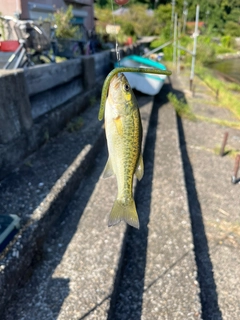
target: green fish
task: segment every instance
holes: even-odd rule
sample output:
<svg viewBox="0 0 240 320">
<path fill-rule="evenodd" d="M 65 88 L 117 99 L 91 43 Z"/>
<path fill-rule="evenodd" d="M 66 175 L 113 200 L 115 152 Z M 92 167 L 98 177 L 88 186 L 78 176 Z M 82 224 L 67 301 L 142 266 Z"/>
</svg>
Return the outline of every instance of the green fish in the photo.
<svg viewBox="0 0 240 320">
<path fill-rule="evenodd" d="M 109 217 L 108 226 L 114 225 L 123 220 L 130 225 L 139 229 L 139 221 L 133 196 L 133 179 L 134 173 L 139 181 L 143 177 L 144 169 L 143 160 L 141 152 L 142 134 L 142 125 L 137 101 L 131 88 L 126 78 L 123 73 L 117 73 L 111 80 L 105 107 L 105 128 L 109 155 L 108 160 L 103 173 L 103 178 L 107 178 L 115 174 L 117 180 L 118 190 L 117 198 L 114 203 Z"/>
</svg>

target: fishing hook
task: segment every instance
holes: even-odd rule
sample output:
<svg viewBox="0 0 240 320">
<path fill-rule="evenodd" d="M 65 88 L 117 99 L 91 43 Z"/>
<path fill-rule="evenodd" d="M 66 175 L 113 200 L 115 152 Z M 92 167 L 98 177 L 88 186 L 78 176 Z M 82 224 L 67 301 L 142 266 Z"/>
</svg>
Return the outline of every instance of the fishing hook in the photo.
<svg viewBox="0 0 240 320">
<path fill-rule="evenodd" d="M 103 85 L 101 99 L 99 112 L 98 117 L 99 121 L 101 121 L 103 119 L 104 115 L 105 105 L 107 97 L 109 86 L 112 79 L 117 73 L 124 72 L 130 72 L 147 73 L 163 75 L 168 75 L 168 76 L 172 74 L 172 72 L 167 70 L 161 70 L 153 68 L 145 68 L 127 67 L 120 67 L 113 69 L 108 75 L 105 80 Z"/>
</svg>

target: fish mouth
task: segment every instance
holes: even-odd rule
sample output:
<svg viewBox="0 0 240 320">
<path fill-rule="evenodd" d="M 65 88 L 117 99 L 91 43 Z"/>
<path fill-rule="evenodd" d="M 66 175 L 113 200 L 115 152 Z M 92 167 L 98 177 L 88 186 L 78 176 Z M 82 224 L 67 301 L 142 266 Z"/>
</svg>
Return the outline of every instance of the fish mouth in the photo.
<svg viewBox="0 0 240 320">
<path fill-rule="evenodd" d="M 119 73 L 115 75 L 112 80 L 112 83 L 111 83 L 114 89 L 117 90 L 118 90 L 121 83 L 124 77 L 124 74 L 123 73 Z"/>
</svg>

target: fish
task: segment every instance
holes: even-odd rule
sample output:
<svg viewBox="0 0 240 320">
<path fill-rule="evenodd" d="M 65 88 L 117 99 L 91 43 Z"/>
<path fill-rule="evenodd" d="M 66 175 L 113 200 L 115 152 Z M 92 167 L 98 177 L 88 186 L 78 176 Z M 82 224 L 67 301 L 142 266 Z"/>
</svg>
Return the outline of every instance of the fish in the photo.
<svg viewBox="0 0 240 320">
<path fill-rule="evenodd" d="M 139 220 L 133 195 L 133 177 L 136 176 L 139 181 L 143 178 L 144 168 L 143 157 L 141 152 L 142 138 L 142 124 L 137 100 L 127 79 L 123 73 L 117 73 L 111 80 L 109 86 L 108 94 L 105 106 L 104 116 L 105 120 L 105 129 L 108 151 L 108 159 L 103 172 L 103 178 L 107 178 L 111 176 L 116 176 L 117 182 L 118 192 L 109 216 L 108 223 L 108 227 L 118 224 L 121 220 L 132 226 L 139 229 Z"/>
</svg>

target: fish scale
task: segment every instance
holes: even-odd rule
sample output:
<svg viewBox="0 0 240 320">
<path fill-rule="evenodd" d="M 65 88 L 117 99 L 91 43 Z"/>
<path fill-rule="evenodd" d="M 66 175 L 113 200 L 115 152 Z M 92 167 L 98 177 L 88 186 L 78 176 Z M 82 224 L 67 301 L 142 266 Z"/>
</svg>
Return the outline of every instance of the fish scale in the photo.
<svg viewBox="0 0 240 320">
<path fill-rule="evenodd" d="M 124 175 L 122 176 L 126 179 L 121 179 L 120 176 L 123 173 L 116 173 L 119 177 L 118 181 L 119 197 L 128 195 L 132 193 L 132 174 L 135 170 L 134 162 L 136 162 L 140 152 L 139 148 L 134 148 L 134 145 L 138 143 L 136 140 L 138 136 L 137 131 L 134 136 L 132 132 L 134 126 L 130 126 L 131 119 L 125 119 L 125 123 L 124 128 L 126 129 L 123 135 L 123 139 L 118 137 L 115 144 L 119 151 L 117 155 L 119 160 L 118 161 L 119 166 L 124 168 Z M 126 186 L 129 185 L 129 188 Z"/>
<path fill-rule="evenodd" d="M 139 222 L 135 204 L 132 192 L 133 176 L 135 172 L 140 181 L 143 174 L 143 164 L 141 152 L 142 131 L 140 115 L 136 99 L 125 76 L 121 74 L 114 76 L 110 83 L 108 96 L 105 109 L 105 123 L 106 133 L 109 155 L 109 159 L 106 165 L 104 173 L 104 177 L 115 175 L 117 180 L 118 190 L 117 198 L 114 203 L 110 213 L 108 225 L 110 226 L 118 223 L 122 220 L 139 229 Z"/>
<path fill-rule="evenodd" d="M 138 140 L 137 142 L 139 135 L 138 128 L 139 127 L 135 125 L 135 123 L 131 126 L 131 119 L 134 123 L 134 117 L 125 122 L 130 122 L 126 124 L 126 128 L 130 129 L 125 135 L 130 138 L 124 140 L 125 144 L 124 149 L 128 150 L 125 157 L 124 175 L 126 178 L 124 182 L 124 196 L 127 197 L 127 195 L 132 194 L 132 183 L 133 177 L 132 172 L 134 172 L 136 168 L 134 167 L 137 167 L 132 164 L 136 163 L 139 156 L 140 150 L 138 144 Z M 131 150 L 132 152 L 129 151 Z"/>
</svg>

